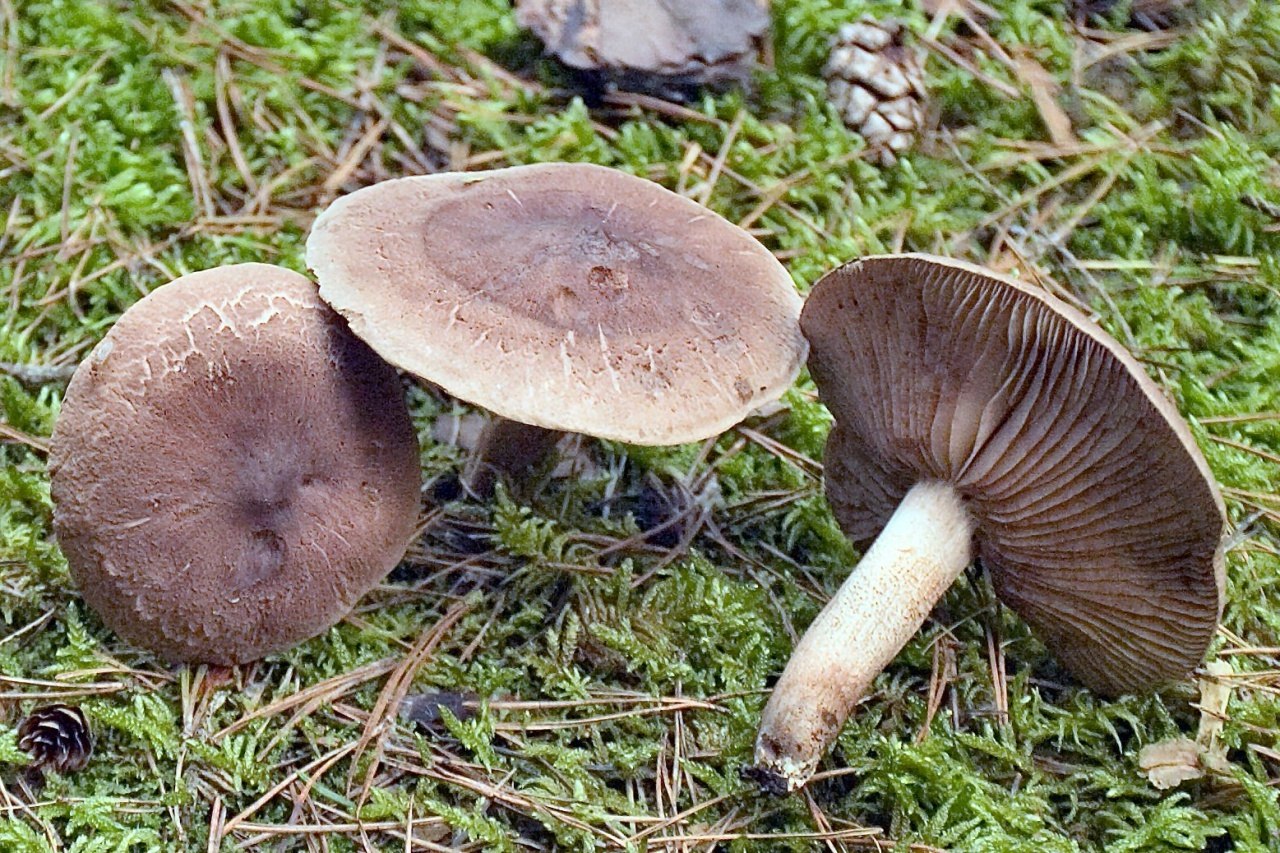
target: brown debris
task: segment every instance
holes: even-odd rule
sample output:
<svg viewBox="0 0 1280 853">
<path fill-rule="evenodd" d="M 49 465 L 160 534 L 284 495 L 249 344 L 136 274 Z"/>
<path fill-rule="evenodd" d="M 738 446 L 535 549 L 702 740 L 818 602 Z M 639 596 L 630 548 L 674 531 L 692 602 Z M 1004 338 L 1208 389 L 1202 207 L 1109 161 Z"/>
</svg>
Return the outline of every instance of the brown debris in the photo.
<svg viewBox="0 0 1280 853">
<path fill-rule="evenodd" d="M 1263 227 L 1263 231 L 1273 233 L 1280 232 L 1280 206 L 1274 203 L 1253 195 L 1245 194 L 1240 197 L 1241 204 L 1262 214 L 1276 221 Z"/>
<path fill-rule="evenodd" d="M 1229 717 L 1227 711 L 1233 689 L 1230 679 L 1234 674 L 1233 666 L 1226 660 L 1214 660 L 1205 665 L 1205 675 L 1199 679 L 1201 698 L 1199 704 L 1201 715 L 1196 738 L 1196 743 L 1200 750 L 1201 765 L 1208 771 L 1219 773 L 1230 772 L 1225 749 L 1218 740 L 1226 721 Z"/>
<path fill-rule="evenodd" d="M 460 721 L 466 721 L 475 717 L 480 700 L 479 695 L 471 691 L 454 692 L 444 691 L 432 691 L 407 696 L 402 700 L 398 712 L 399 717 L 419 727 L 427 733 L 438 736 L 446 733 L 444 711 L 448 711 L 453 717 Z"/>
<path fill-rule="evenodd" d="M 1154 787 L 1161 791 L 1174 787 L 1184 782 L 1200 778 L 1204 775 L 1199 764 L 1199 748 L 1195 741 L 1185 738 L 1175 738 L 1146 746 L 1140 751 L 1138 760 L 1140 768 Z"/>
<path fill-rule="evenodd" d="M 1061 89 L 1051 74 L 1035 59 L 1028 52 L 1020 51 L 1015 60 L 1015 67 L 1019 77 L 1029 90 L 1037 109 L 1054 145 L 1061 147 L 1066 147 L 1078 144 L 1072 128 L 1071 120 L 1057 100 Z"/>
<path fill-rule="evenodd" d="M 1151 32 L 1173 28 L 1188 22 L 1191 0 L 1133 0 L 1129 7 L 1128 26 L 1134 29 Z M 1118 4 L 1118 0 L 1070 0 L 1069 7 L 1076 22 L 1081 25 L 1091 21 L 1101 21 L 1109 17 Z"/>
<path fill-rule="evenodd" d="M 1166 791 L 1185 782 L 1202 778 L 1207 774 L 1226 775 L 1230 773 L 1230 763 L 1218 737 L 1227 718 L 1227 708 L 1232 690 L 1229 679 L 1234 673 L 1231 664 L 1222 659 L 1206 663 L 1205 674 L 1199 681 L 1201 692 L 1200 702 L 1201 718 L 1195 740 L 1179 737 L 1148 745 L 1141 750 L 1138 757 L 1139 768 L 1155 788 Z"/>
</svg>

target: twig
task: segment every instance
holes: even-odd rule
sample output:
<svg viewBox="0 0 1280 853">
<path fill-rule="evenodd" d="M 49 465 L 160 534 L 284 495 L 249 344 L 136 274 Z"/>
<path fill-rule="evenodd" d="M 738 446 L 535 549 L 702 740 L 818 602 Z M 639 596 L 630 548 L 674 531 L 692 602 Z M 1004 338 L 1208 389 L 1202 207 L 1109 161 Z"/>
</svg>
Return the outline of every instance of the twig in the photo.
<svg viewBox="0 0 1280 853">
<path fill-rule="evenodd" d="M 196 122 L 194 97 L 186 80 L 170 68 L 164 68 L 161 73 L 170 90 L 180 117 L 179 125 L 183 142 L 183 154 L 193 195 L 197 208 L 201 210 L 205 218 L 212 218 L 216 213 L 195 128 Z"/>
<path fill-rule="evenodd" d="M 244 182 L 247 193 L 251 197 L 257 194 L 257 184 L 239 142 L 236 123 L 232 115 L 228 92 L 232 79 L 230 62 L 226 51 L 219 51 L 214 69 L 215 103 L 223 138 L 226 143 L 232 159 Z"/>
<path fill-rule="evenodd" d="M 388 657 L 363 666 L 351 671 L 325 680 L 265 707 L 256 710 L 210 736 L 210 742 L 216 743 L 222 739 L 243 729 L 255 720 L 272 717 L 296 707 L 314 702 L 318 705 L 332 701 L 337 697 L 363 683 L 379 677 L 393 670 L 399 661 L 396 657 Z"/>
<path fill-rule="evenodd" d="M 991 76 L 969 61 L 952 48 L 935 39 L 922 36 L 921 41 L 926 47 L 935 53 L 971 74 L 994 89 L 1005 98 L 1016 100 L 1021 99 L 1022 93 L 1015 87 Z"/>
<path fill-rule="evenodd" d="M 456 604 L 437 622 L 423 634 L 419 641 L 392 672 L 371 711 L 365 727 L 357 743 L 352 760 L 352 772 L 348 780 L 348 788 L 361 756 L 371 743 L 375 743 L 375 755 L 369 763 L 356 803 L 362 804 L 366 801 L 373 786 L 382 755 L 384 741 L 401 702 L 407 694 L 417 671 L 430 656 L 448 632 L 471 608 L 464 600 Z"/>
<path fill-rule="evenodd" d="M 725 134 L 720 147 L 711 165 L 708 175 L 701 192 L 696 200 L 705 207 L 707 206 L 726 163 L 733 144 L 741 130 L 745 117 L 745 110 L 739 110 Z"/>
<path fill-rule="evenodd" d="M 1255 455 L 1265 460 L 1273 463 L 1280 464 L 1280 455 L 1263 450 L 1244 443 L 1214 435 L 1209 435 L 1208 438 L 1215 443 Z"/>
<path fill-rule="evenodd" d="M 35 436 L 4 423 L 0 422 L 0 441 L 25 445 L 43 454 L 49 454 L 51 446 L 47 439 Z"/>
</svg>

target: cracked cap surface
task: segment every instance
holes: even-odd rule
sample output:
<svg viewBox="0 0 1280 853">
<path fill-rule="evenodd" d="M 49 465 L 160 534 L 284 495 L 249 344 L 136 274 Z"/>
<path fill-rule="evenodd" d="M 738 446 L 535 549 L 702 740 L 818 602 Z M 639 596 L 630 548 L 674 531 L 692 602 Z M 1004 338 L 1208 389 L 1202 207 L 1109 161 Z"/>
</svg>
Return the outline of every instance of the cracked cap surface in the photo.
<svg viewBox="0 0 1280 853">
<path fill-rule="evenodd" d="M 231 664 L 258 658 L 324 631 L 397 564 L 408 546 L 416 523 L 420 475 L 417 443 L 397 376 L 320 300 L 313 283 L 297 273 L 259 263 L 196 272 L 162 286 L 129 308 L 75 372 L 53 434 L 50 462 L 56 536 L 84 598 L 119 635 L 170 660 Z"/>
</svg>

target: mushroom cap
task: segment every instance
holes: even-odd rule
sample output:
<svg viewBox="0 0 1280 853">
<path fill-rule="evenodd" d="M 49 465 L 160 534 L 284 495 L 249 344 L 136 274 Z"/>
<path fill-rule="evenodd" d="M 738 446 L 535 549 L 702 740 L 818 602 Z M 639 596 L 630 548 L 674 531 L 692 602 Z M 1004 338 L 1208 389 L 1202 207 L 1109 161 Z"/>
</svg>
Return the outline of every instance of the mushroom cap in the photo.
<svg viewBox="0 0 1280 853">
<path fill-rule="evenodd" d="M 121 636 L 170 660 L 231 664 L 253 660 L 322 632 L 346 614 L 357 599 L 385 576 L 403 556 L 415 529 L 420 485 L 418 446 L 398 377 L 320 300 L 315 285 L 297 273 L 264 264 L 244 264 L 188 274 L 154 291 L 129 308 L 77 370 L 68 387 L 52 439 L 50 462 L 56 535 L 85 601 Z"/>
<path fill-rule="evenodd" d="M 1099 693 L 1118 694 L 1184 675 L 1203 658 L 1222 608 L 1224 507 L 1206 463 L 1176 409 L 1121 345 L 1079 311 L 1043 292 L 969 264 L 919 254 L 865 258 L 828 273 L 813 289 L 800 320 L 812 347 L 809 368 L 836 422 L 826 448 L 826 490 L 838 522 L 854 542 L 873 540 L 911 485 L 926 478 L 950 482 L 976 519 L 975 549 L 1002 599 L 1023 617 L 1076 677 Z"/>
<path fill-rule="evenodd" d="M 715 436 L 782 394 L 794 379 L 808 350 L 797 321 L 802 302 L 783 266 L 750 235 L 700 205 L 646 180 L 600 166 L 556 163 L 388 180 L 339 199 L 320 215 L 307 242 L 307 262 L 319 279 L 321 296 L 348 319 L 352 329 L 390 363 L 504 417 L 527 424 L 645 445 L 678 444 Z"/>
<path fill-rule="evenodd" d="M 516 12 L 519 25 L 530 28 L 564 64 L 583 69 L 620 69 L 675 77 L 689 75 L 697 81 L 713 82 L 725 77 L 745 77 L 755 53 L 756 42 L 766 34 L 771 21 L 767 3 L 761 0 L 525 0 L 518 0 Z"/>
</svg>

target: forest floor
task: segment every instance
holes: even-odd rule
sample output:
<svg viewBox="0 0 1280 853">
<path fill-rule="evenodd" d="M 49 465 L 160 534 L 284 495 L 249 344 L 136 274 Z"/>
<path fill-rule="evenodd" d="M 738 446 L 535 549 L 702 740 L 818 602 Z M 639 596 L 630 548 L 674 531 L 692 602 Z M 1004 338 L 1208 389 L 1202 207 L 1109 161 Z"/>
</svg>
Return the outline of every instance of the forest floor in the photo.
<svg viewBox="0 0 1280 853">
<path fill-rule="evenodd" d="M 959 0 L 944 19 L 891 3 L 777 0 L 770 54 L 748 89 L 676 103 L 619 94 L 590 109 L 502 0 L 336 3 L 323 0 L 0 0 L 0 362 L 51 367 L 45 374 L 0 379 L 0 850 L 883 849 L 990 851 L 1280 850 L 1280 2 L 1168 2 L 1158 29 L 1141 29 L 1156 4 L 1085 9 L 1050 0 Z M 856 560 L 820 495 L 820 461 L 830 419 L 804 375 L 778 412 L 702 445 L 658 450 L 588 442 L 589 471 L 480 504 L 436 501 L 446 517 L 341 625 L 287 652 L 235 670 L 170 666 L 118 639 L 82 604 L 51 534 L 46 451 L 68 370 L 142 294 L 183 273 L 221 264 L 259 260 L 303 270 L 302 244 L 315 213 L 340 194 L 391 176 L 554 160 L 591 161 L 655 179 L 747 227 L 786 264 L 803 292 L 826 270 L 860 255 L 912 249 L 968 259 L 1023 277 L 1083 306 L 1140 359 L 1185 414 L 1222 488 L 1233 527 L 1226 612 L 1211 651 L 1233 689 L 1221 738 L 1224 766 L 1208 778 L 1157 791 L 1137 764 L 1142 747 L 1198 731 L 1196 680 L 1109 701 L 1074 685 L 978 571 L 963 578 L 880 679 L 803 795 L 774 799 L 742 779 L 762 705 L 796 638 Z M 820 69 L 837 26 L 867 14 L 903 18 L 927 51 L 928 129 L 911 154 L 884 168 L 827 104 Z M 82 707 L 97 738 L 93 758 L 81 772 L 34 777 L 15 730 L 33 707 L 56 700 Z M 431 497 L 441 498 L 463 455 L 431 438 L 434 421 L 467 411 L 433 392 L 410 389 Z M 396 717 L 401 696 L 435 691 L 453 696 L 457 715 L 429 728 Z"/>
</svg>

